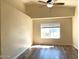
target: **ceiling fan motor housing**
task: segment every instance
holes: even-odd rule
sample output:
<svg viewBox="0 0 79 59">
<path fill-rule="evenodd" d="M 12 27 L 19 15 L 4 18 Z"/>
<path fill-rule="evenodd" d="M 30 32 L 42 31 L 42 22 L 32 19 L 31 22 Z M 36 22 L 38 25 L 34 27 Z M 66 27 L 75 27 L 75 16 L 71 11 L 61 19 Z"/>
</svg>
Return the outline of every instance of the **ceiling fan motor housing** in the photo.
<svg viewBox="0 0 79 59">
<path fill-rule="evenodd" d="M 52 0 L 48 0 L 47 3 L 53 2 L 52 1 Z"/>
</svg>

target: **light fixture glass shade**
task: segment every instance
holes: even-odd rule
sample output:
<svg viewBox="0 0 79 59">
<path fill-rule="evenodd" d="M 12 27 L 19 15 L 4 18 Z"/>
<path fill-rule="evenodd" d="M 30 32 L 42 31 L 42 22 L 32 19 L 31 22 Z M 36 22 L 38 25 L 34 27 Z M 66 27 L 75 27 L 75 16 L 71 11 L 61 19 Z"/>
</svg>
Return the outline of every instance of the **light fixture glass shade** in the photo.
<svg viewBox="0 0 79 59">
<path fill-rule="evenodd" d="M 49 8 L 53 7 L 53 4 L 48 3 L 47 6 Z"/>
</svg>

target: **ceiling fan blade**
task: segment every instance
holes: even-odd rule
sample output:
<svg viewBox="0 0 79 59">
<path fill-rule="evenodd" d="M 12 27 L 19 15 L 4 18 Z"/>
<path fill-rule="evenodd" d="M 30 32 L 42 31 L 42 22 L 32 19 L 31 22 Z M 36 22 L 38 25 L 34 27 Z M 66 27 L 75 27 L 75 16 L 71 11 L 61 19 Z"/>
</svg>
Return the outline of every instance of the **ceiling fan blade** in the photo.
<svg viewBox="0 0 79 59">
<path fill-rule="evenodd" d="M 58 0 L 53 0 L 55 2 Z"/>
<path fill-rule="evenodd" d="M 53 5 L 64 5 L 64 3 L 53 3 Z"/>
<path fill-rule="evenodd" d="M 41 1 L 37 1 L 41 3 L 47 4 L 47 2 Z"/>
</svg>

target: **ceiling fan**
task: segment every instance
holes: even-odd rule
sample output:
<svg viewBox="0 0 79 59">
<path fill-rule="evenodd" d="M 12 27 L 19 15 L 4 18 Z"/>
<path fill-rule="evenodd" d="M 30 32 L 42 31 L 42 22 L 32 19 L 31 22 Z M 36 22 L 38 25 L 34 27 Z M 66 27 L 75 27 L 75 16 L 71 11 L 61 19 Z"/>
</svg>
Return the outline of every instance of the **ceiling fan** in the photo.
<svg viewBox="0 0 79 59">
<path fill-rule="evenodd" d="M 46 1 L 43 1 L 39 0 L 38 2 L 42 4 L 47 5 L 47 7 L 51 8 L 52 7 L 55 5 L 64 5 L 64 3 L 62 2 L 57 3 L 56 1 L 58 0 L 49 0 L 45 2 Z"/>
</svg>

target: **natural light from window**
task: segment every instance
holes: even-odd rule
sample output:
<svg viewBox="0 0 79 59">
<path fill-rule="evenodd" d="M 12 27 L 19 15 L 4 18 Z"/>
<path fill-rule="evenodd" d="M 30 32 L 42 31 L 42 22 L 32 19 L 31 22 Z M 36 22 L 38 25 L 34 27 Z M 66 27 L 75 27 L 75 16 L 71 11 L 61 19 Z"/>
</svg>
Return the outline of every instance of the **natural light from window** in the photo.
<svg viewBox="0 0 79 59">
<path fill-rule="evenodd" d="M 59 39 L 60 37 L 60 24 L 58 23 L 43 23 L 45 24 L 41 24 L 41 38 L 46 38 Z"/>
</svg>

